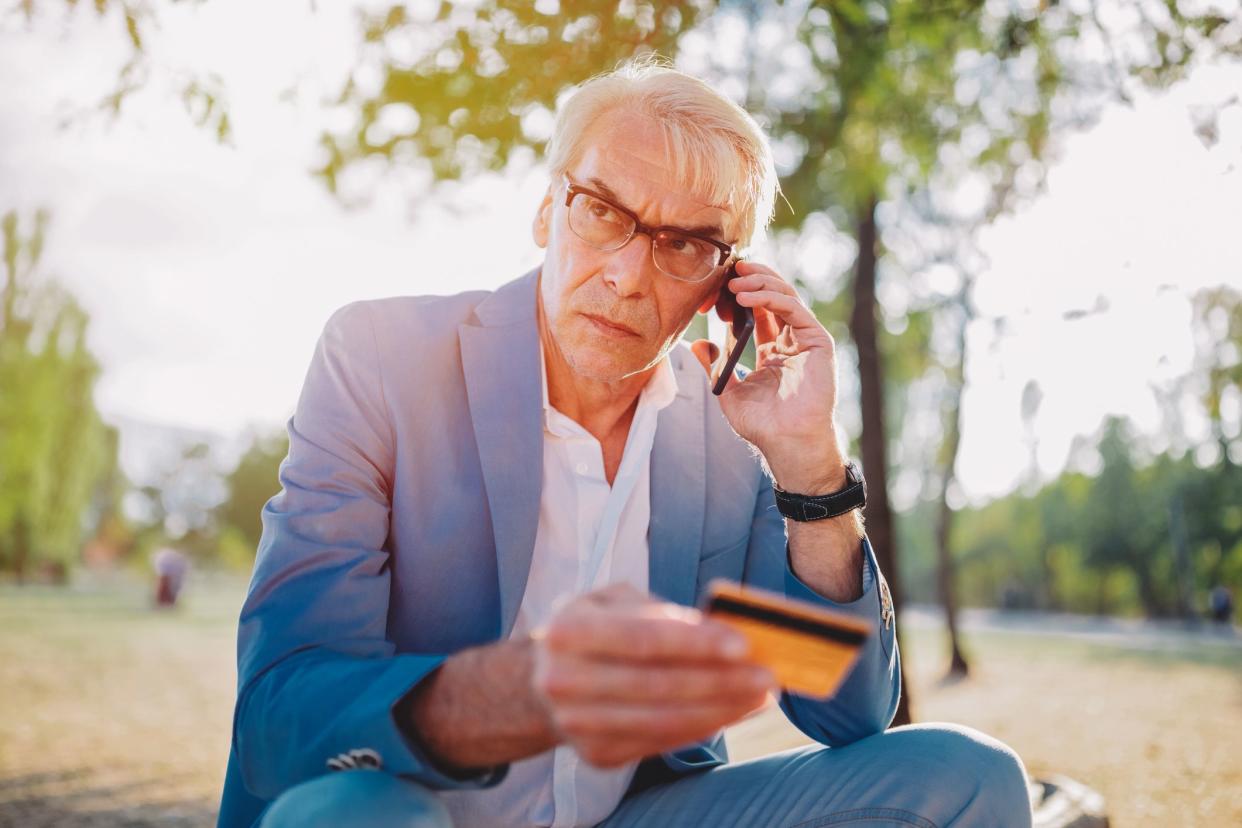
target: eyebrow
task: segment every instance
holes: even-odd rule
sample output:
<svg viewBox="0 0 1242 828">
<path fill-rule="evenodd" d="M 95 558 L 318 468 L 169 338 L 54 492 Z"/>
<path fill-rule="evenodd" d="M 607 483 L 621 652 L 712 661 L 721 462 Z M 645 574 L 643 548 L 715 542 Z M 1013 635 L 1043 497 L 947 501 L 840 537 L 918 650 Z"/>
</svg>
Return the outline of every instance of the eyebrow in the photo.
<svg viewBox="0 0 1242 828">
<path fill-rule="evenodd" d="M 690 227 L 678 227 L 677 229 L 696 235 L 706 235 L 722 241 L 723 230 L 717 223 Z M 622 199 L 615 191 L 599 178 L 591 176 L 587 179 L 599 192 L 614 201 L 625 206 Z"/>
</svg>

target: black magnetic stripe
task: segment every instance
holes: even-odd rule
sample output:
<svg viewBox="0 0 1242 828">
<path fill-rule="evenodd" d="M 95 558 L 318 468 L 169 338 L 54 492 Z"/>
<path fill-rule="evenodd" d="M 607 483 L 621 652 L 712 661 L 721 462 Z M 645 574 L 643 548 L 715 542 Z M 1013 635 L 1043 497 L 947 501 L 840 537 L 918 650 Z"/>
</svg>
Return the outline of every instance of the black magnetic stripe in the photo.
<svg viewBox="0 0 1242 828">
<path fill-rule="evenodd" d="M 789 629 L 830 639 L 836 642 L 852 646 L 861 646 L 867 634 L 802 616 L 788 615 L 779 611 L 738 601 L 728 596 L 717 596 L 710 601 L 709 612 L 719 610 L 755 620 L 774 624 Z"/>
</svg>

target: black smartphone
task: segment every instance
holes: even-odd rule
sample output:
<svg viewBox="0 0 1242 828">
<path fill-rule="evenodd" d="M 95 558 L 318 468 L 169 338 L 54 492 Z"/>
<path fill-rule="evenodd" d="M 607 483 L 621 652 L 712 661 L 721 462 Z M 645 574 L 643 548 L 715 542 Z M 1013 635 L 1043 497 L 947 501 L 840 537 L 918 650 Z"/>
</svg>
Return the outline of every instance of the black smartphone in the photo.
<svg viewBox="0 0 1242 828">
<path fill-rule="evenodd" d="M 728 287 L 729 282 L 738 276 L 735 262 L 729 269 L 723 282 L 719 301 L 729 309 L 731 320 L 726 320 L 729 325 L 727 333 L 725 350 L 728 355 L 723 367 L 717 377 L 713 390 L 713 395 L 720 395 L 723 391 L 750 339 L 755 325 L 753 310 L 737 303 L 736 296 Z"/>
</svg>

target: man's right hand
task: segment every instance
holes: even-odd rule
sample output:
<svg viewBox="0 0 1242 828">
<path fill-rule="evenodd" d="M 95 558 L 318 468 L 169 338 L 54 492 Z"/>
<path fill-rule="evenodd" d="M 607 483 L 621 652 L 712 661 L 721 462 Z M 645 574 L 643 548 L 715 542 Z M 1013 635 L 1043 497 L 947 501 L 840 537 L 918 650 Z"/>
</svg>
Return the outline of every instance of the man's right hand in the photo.
<svg viewBox="0 0 1242 828">
<path fill-rule="evenodd" d="M 618 584 L 576 598 L 559 610 L 545 627 L 533 633 L 534 650 L 533 689 L 547 711 L 552 729 L 587 761 L 599 767 L 612 767 L 698 741 L 766 704 L 768 691 L 777 688 L 771 671 L 747 661 L 747 642 L 740 633 L 692 608 L 657 600 L 628 585 Z"/>
</svg>

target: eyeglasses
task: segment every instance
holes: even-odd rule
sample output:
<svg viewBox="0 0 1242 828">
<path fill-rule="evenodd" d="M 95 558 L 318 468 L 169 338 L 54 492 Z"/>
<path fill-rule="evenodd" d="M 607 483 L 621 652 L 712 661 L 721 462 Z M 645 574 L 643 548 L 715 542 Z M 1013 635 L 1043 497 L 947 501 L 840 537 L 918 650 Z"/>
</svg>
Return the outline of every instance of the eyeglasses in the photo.
<svg viewBox="0 0 1242 828">
<path fill-rule="evenodd" d="M 578 237 L 595 248 L 608 251 L 623 248 L 637 232 L 651 237 L 653 262 L 660 271 L 676 280 L 691 283 L 703 281 L 717 273 L 728 261 L 735 251 L 732 245 L 670 226 L 650 227 L 642 223 L 633 212 L 614 203 L 602 195 L 573 183 L 566 175 L 563 179 L 567 188 L 566 201 L 569 227 Z"/>
</svg>

